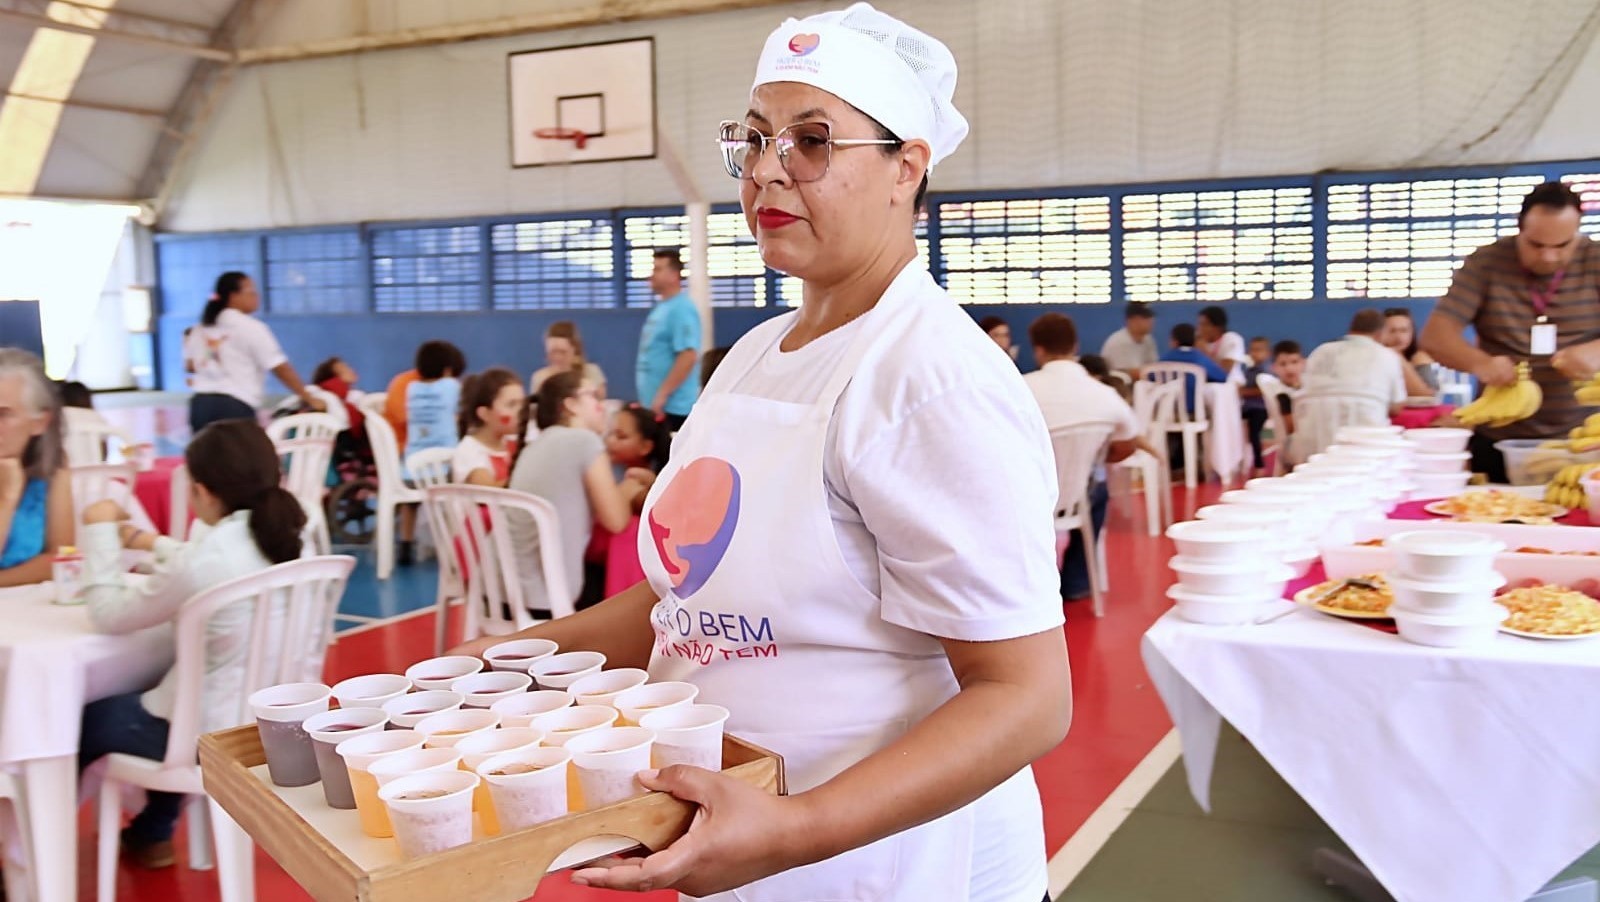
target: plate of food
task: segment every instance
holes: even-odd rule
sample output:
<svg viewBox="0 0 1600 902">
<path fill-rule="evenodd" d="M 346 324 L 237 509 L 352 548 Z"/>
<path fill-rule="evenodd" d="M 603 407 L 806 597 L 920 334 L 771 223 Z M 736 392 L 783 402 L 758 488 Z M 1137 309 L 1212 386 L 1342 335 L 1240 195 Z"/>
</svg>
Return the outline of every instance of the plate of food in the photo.
<svg viewBox="0 0 1600 902">
<path fill-rule="evenodd" d="M 1393 594 L 1382 574 L 1365 574 L 1358 577 L 1330 580 L 1302 589 L 1293 596 L 1294 601 L 1333 616 L 1351 619 L 1389 619 L 1388 609 L 1393 600 Z"/>
<path fill-rule="evenodd" d="M 1496 523 L 1520 523 L 1534 525 L 1548 525 L 1570 512 L 1567 508 L 1511 491 L 1493 489 L 1467 492 L 1428 503 L 1423 509 L 1428 513 L 1449 517 L 1459 522 Z"/>
<path fill-rule="evenodd" d="M 1502 632 L 1527 638 L 1564 640 L 1600 637 L 1600 601 L 1580 589 L 1548 584 L 1521 585 L 1503 592 L 1495 600 L 1512 612 L 1500 627 Z"/>
</svg>

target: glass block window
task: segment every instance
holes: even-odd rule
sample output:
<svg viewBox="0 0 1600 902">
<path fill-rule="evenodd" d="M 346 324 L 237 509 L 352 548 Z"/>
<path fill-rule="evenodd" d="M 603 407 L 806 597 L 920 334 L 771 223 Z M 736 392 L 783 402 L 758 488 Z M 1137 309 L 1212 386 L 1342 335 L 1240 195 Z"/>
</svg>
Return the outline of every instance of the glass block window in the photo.
<svg viewBox="0 0 1600 902">
<path fill-rule="evenodd" d="M 1123 240 L 1122 256 L 1127 300 L 1150 301 L 1308 300 L 1313 292 L 1312 190 L 1309 185 L 1278 188 L 1131 194 L 1121 197 Z"/>
<path fill-rule="evenodd" d="M 708 273 L 711 285 L 711 302 L 713 307 L 763 307 L 769 304 L 767 270 L 741 212 L 716 212 L 708 215 Z M 686 267 L 695 266 L 689 252 L 688 215 L 672 215 L 627 217 L 623 225 L 627 252 L 628 278 L 625 289 L 627 307 L 646 308 L 656 303 L 648 281 L 653 265 L 653 254 L 656 249 L 679 247 Z"/>
<path fill-rule="evenodd" d="M 303 233 L 269 234 L 265 240 L 266 265 L 265 298 L 268 312 L 281 314 L 352 314 L 366 312 L 366 300 L 361 278 L 363 254 L 358 230 L 353 228 L 336 231 Z"/>
<path fill-rule="evenodd" d="M 371 269 L 375 311 L 382 313 L 407 313 L 467 311 L 480 309 L 483 288 L 481 270 L 482 226 L 474 225 L 373 229 Z"/>
<path fill-rule="evenodd" d="M 1516 230 L 1516 217 L 1525 194 L 1545 179 L 1540 175 L 1525 176 L 1422 180 L 1328 185 L 1327 190 L 1327 294 L 1329 298 L 1428 298 L 1443 295 L 1460 260 L 1479 247 Z"/>
<path fill-rule="evenodd" d="M 494 309 L 523 310 L 601 308 L 615 306 L 613 247 L 613 226 L 610 217 L 498 223 L 490 227 L 493 284 L 492 299 Z"/>
</svg>

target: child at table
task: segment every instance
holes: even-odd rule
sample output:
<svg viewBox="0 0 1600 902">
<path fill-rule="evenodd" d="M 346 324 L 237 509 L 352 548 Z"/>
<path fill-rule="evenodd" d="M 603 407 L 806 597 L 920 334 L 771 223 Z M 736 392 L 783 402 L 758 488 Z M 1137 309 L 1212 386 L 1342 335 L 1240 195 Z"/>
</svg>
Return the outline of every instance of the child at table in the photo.
<svg viewBox="0 0 1600 902">
<path fill-rule="evenodd" d="M 43 582 L 50 579 L 54 551 L 74 544 L 73 504 L 70 477 L 64 454 L 59 396 L 37 356 L 19 349 L 0 349 L 0 588 Z"/>
<path fill-rule="evenodd" d="M 492 367 L 467 379 L 461 391 L 458 424 L 460 439 L 452 463 L 452 480 L 457 483 L 505 488 L 510 472 L 511 457 L 507 440 L 522 435 L 526 397 L 519 376 L 504 367 Z"/>
<path fill-rule="evenodd" d="M 85 510 L 82 537 L 86 561 L 86 603 L 91 622 L 101 632 L 123 634 L 175 622 L 184 603 L 201 591 L 300 557 L 305 514 L 296 498 L 279 486 L 279 461 L 272 442 L 258 424 L 247 419 L 214 422 L 196 435 L 184 452 L 191 480 L 190 504 L 198 520 L 188 543 L 144 532 L 122 522 L 127 516 L 114 501 L 99 501 Z M 109 697 L 87 705 L 83 711 L 79 758 L 79 772 L 104 755 L 119 752 L 160 761 L 165 755 L 178 675 L 174 668 L 150 691 Z M 216 613 L 208 623 L 201 733 L 232 726 L 243 688 L 243 662 L 250 642 L 251 605 L 237 604 Z M 136 861 L 149 869 L 170 866 L 174 859 L 171 840 L 183 796 L 150 791 L 147 804 L 122 833 L 123 846 Z M 155 553 L 155 572 L 141 585 L 129 584 L 121 558 L 124 547 Z"/>
</svg>

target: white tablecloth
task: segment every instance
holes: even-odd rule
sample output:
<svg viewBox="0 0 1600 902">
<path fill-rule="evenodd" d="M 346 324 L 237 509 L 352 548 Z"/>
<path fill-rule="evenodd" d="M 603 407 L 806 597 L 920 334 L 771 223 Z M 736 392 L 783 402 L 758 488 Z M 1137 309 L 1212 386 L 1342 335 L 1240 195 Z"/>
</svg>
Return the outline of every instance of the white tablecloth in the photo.
<svg viewBox="0 0 1600 902">
<path fill-rule="evenodd" d="M 1513 902 L 1527 898 L 1580 855 L 1600 843 L 1600 641 L 1542 641 L 1503 636 L 1481 649 L 1435 649 L 1409 644 L 1391 635 L 1301 609 L 1269 624 L 1240 627 L 1199 627 L 1168 613 L 1143 637 L 1143 659 L 1181 735 L 1191 792 L 1206 810 L 1220 719 L 1226 717 L 1329 825 L 1400 902 Z"/>
<path fill-rule="evenodd" d="M 173 651 L 170 627 L 158 627 L 125 637 L 95 634 L 84 607 L 52 605 L 53 588 L 46 584 L 0 591 L 0 764 L 77 753 L 81 708 L 88 701 L 154 685 L 171 665 Z"/>
<path fill-rule="evenodd" d="M 1225 485 L 1234 484 L 1252 461 L 1242 419 L 1241 400 L 1236 386 L 1229 383 L 1207 383 L 1203 389 L 1202 396 L 1210 426 L 1206 434 L 1206 455 L 1207 465 Z"/>
</svg>

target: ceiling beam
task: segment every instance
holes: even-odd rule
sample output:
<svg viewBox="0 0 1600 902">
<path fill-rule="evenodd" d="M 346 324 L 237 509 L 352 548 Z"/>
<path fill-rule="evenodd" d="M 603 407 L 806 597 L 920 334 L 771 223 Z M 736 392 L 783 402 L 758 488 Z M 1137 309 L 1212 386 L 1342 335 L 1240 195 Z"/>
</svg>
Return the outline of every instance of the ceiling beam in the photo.
<svg viewBox="0 0 1600 902">
<path fill-rule="evenodd" d="M 520 15 L 483 21 L 398 30 L 381 34 L 355 36 L 271 47 L 245 48 L 238 51 L 239 62 L 246 65 L 293 61 L 368 52 L 457 43 L 476 40 L 623 22 L 638 21 L 777 5 L 789 0 L 604 0 L 589 8 Z"/>
<path fill-rule="evenodd" d="M 182 30 L 164 26 L 157 28 L 142 17 L 117 17 L 114 12 L 95 10 L 107 16 L 103 28 L 54 18 L 44 14 L 50 0 L 0 0 L 0 21 L 11 21 L 39 28 L 46 28 L 87 35 L 95 38 L 134 44 L 174 53 L 178 53 L 218 61 L 232 61 L 233 52 L 173 36 L 175 31 L 193 31 L 186 26 Z M 89 8 L 73 6 L 88 15 Z"/>
<path fill-rule="evenodd" d="M 55 98 L 37 96 L 23 93 L 12 92 L 2 96 L 9 98 L 16 98 L 51 103 L 56 103 L 69 108 L 77 108 L 159 119 L 165 119 L 168 114 L 167 110 L 126 106 L 122 105 L 75 99 L 60 100 Z"/>
<path fill-rule="evenodd" d="M 238 68 L 235 55 L 229 49 L 224 60 L 205 58 L 196 61 L 184 86 L 163 125 L 163 132 L 136 186 L 136 196 L 149 199 L 151 223 L 157 222 L 164 214 L 180 170 L 215 111 L 217 103 L 233 80 Z M 215 48 L 234 48 L 248 41 L 279 0 L 237 0 L 211 35 L 210 45 Z"/>
</svg>

